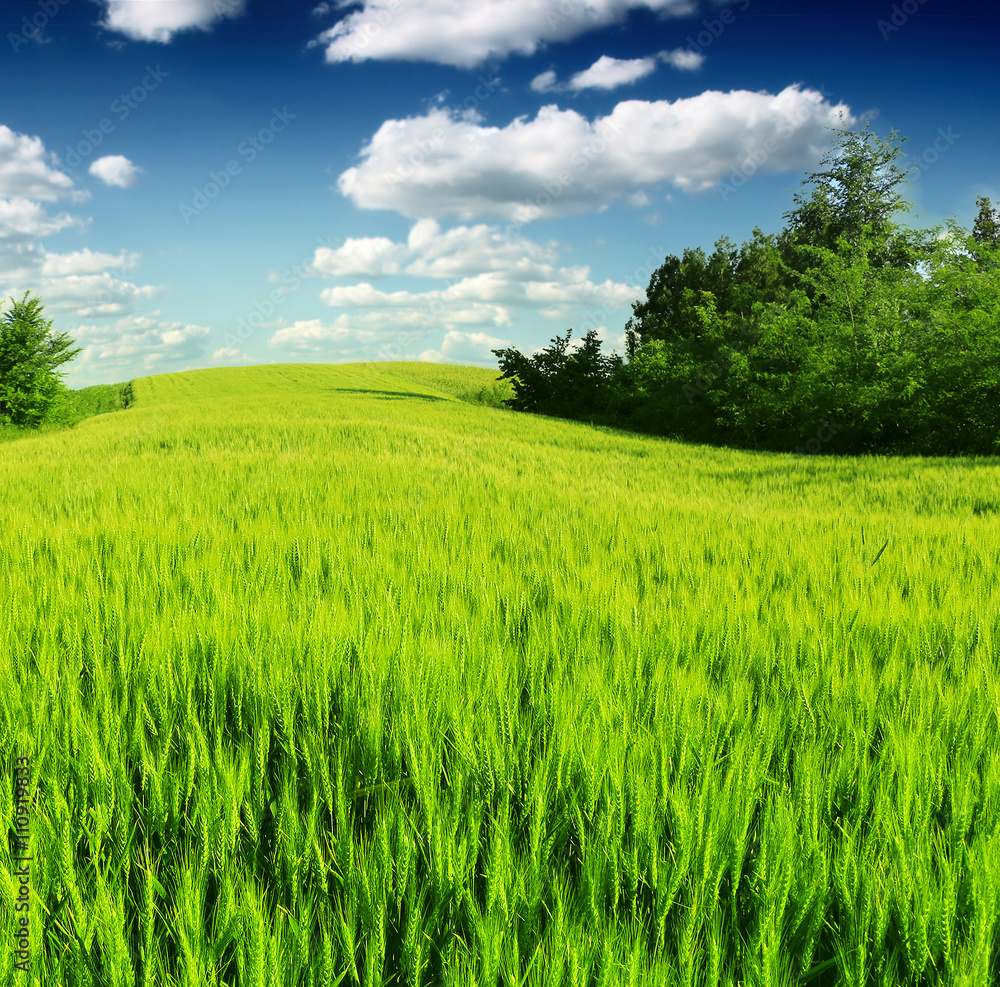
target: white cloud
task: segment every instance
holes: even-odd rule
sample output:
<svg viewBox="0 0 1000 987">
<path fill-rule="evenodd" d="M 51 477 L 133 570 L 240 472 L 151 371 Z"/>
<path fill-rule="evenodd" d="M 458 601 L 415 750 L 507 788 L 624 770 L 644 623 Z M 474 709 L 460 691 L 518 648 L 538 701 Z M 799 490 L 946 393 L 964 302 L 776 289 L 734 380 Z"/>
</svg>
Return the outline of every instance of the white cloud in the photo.
<svg viewBox="0 0 1000 987">
<path fill-rule="evenodd" d="M 207 356 L 206 341 L 211 331 L 200 325 L 161 321 L 158 312 L 154 311 L 146 316 L 133 315 L 122 318 L 113 323 L 101 325 L 86 324 L 70 329 L 70 335 L 84 350 L 68 369 L 73 386 L 82 386 L 83 379 L 95 382 L 122 379 L 122 375 L 135 376 L 137 372 L 164 372 L 166 366 L 180 362 L 196 365 Z"/>
<path fill-rule="evenodd" d="M 401 261 L 408 251 L 403 245 L 399 245 L 384 237 L 356 239 L 348 238 L 340 248 L 318 248 L 312 266 L 319 272 L 334 276 L 352 276 L 379 277 L 398 273 Z"/>
<path fill-rule="evenodd" d="M 138 175 L 144 170 L 122 155 L 109 155 L 97 159 L 89 166 L 89 173 L 98 178 L 106 184 L 124 188 L 133 187 L 138 184 Z"/>
<path fill-rule="evenodd" d="M 351 345 L 377 343 L 381 338 L 379 333 L 336 324 L 332 325 L 317 319 L 299 321 L 274 333 L 267 344 L 274 348 L 283 348 L 295 352 L 327 352 L 335 348 L 341 348 L 346 344 Z"/>
<path fill-rule="evenodd" d="M 701 68 L 705 59 L 704 54 L 687 49 L 679 48 L 673 50 L 660 52 L 658 56 L 660 60 L 681 71 L 695 71 Z"/>
<path fill-rule="evenodd" d="M 169 43 L 176 33 L 193 29 L 208 31 L 219 21 L 225 18 L 236 18 L 244 13 L 246 0 L 101 0 L 107 7 L 102 25 L 109 29 L 123 34 L 132 40 L 165 43 Z"/>
<path fill-rule="evenodd" d="M 656 68 L 656 59 L 652 57 L 622 60 L 605 55 L 599 58 L 591 67 L 572 76 L 568 84 L 571 90 L 578 91 L 590 88 L 609 90 L 632 83 L 654 72 Z"/>
<path fill-rule="evenodd" d="M 50 216 L 40 204 L 24 198 L 0 199 L 0 248 L 28 245 L 68 227 L 85 225 L 82 220 L 67 213 L 61 213 L 55 216 Z"/>
<path fill-rule="evenodd" d="M 559 252 L 554 248 L 485 224 L 456 227 L 443 232 L 435 219 L 422 219 L 413 224 L 406 243 L 398 243 L 382 237 L 348 239 L 342 247 L 317 249 L 311 266 L 317 273 L 339 277 L 375 277 L 401 273 L 418 277 L 453 279 L 492 272 L 524 280 L 544 280 L 552 276 Z"/>
<path fill-rule="evenodd" d="M 88 247 L 82 250 L 66 254 L 46 254 L 39 273 L 46 277 L 61 277 L 75 275 L 86 275 L 100 273 L 110 268 L 123 269 L 135 268 L 139 260 L 139 254 L 122 252 L 118 256 L 90 251 Z"/>
<path fill-rule="evenodd" d="M 113 274 L 135 268 L 140 255 L 124 251 L 116 255 L 92 251 L 88 248 L 64 254 L 46 252 L 42 240 L 71 226 L 84 231 L 87 220 L 64 212 L 51 216 L 42 204 L 64 196 L 80 201 L 71 178 L 49 166 L 56 156 L 46 153 L 41 139 L 16 133 L 0 124 L 0 295 L 20 295 L 27 289 L 43 296 L 47 308 L 62 315 L 80 318 L 132 316 L 142 304 L 161 294 L 163 287 L 136 284 Z"/>
<path fill-rule="evenodd" d="M 609 115 L 590 121 L 575 111 L 545 105 L 532 120 L 521 116 L 505 127 L 484 126 L 479 118 L 439 106 L 418 117 L 385 121 L 361 151 L 361 163 L 340 174 L 338 189 L 360 208 L 394 210 L 408 217 L 452 217 L 462 221 L 491 217 L 523 222 L 542 217 L 602 210 L 621 195 L 669 182 L 687 193 L 705 192 L 733 172 L 750 154 L 772 145 L 760 168 L 768 172 L 798 170 L 817 161 L 829 144 L 829 126 L 852 126 L 854 118 L 845 104 L 830 104 L 822 93 L 794 85 L 777 94 L 742 90 L 727 92 L 710 91 L 673 101 L 620 101 Z M 423 162 L 402 173 L 398 164 L 414 146 L 427 148 Z"/>
<path fill-rule="evenodd" d="M 478 345 L 476 361 L 490 358 L 482 340 L 496 342 L 497 330 L 508 330 L 525 318 L 570 320 L 570 324 L 601 325 L 645 295 L 642 286 L 611 281 L 592 282 L 587 266 L 560 266 L 557 245 L 539 243 L 512 232 L 484 224 L 442 230 L 434 219 L 422 219 L 413 224 L 405 244 L 378 238 L 354 241 L 351 256 L 391 255 L 400 275 L 451 282 L 428 291 L 381 290 L 367 281 L 325 288 L 320 296 L 325 303 L 342 311 L 329 323 L 312 321 L 275 335 L 275 345 L 336 349 L 355 332 L 368 331 L 381 341 L 378 351 L 366 350 L 367 358 L 408 358 L 399 341 L 403 333 L 407 340 L 436 332 L 457 333 L 466 343 L 466 356 Z M 319 249 L 312 266 L 318 273 L 344 276 L 354 272 L 340 258 L 331 266 L 326 248 Z M 434 348 L 435 359 L 460 359 L 451 343 Z M 633 279 L 644 284 L 659 261 L 649 270 Z"/>
<path fill-rule="evenodd" d="M 548 70 L 534 77 L 530 83 L 530 87 L 533 91 L 541 93 L 546 93 L 553 90 L 556 85 L 557 73 L 553 70 Z"/>
<path fill-rule="evenodd" d="M 154 299 L 162 294 L 165 289 L 161 286 L 139 285 L 115 277 L 105 270 L 101 273 L 39 278 L 38 282 L 40 293 L 46 298 L 46 305 L 71 312 L 78 318 L 87 318 L 121 316 L 134 313 L 142 302 Z"/>
<path fill-rule="evenodd" d="M 29 199 L 39 201 L 53 201 L 71 194 L 74 182 L 71 177 L 53 167 L 50 163 L 57 160 L 55 154 L 46 153 L 42 139 L 18 133 L 0 123 L 0 198 Z"/>
<path fill-rule="evenodd" d="M 440 350 L 427 350 L 421 353 L 419 359 L 425 362 L 451 362 L 463 364 L 494 363 L 495 359 L 491 351 L 513 345 L 510 340 L 493 337 L 481 332 L 469 333 L 453 330 L 447 333 L 442 341 Z"/>
<path fill-rule="evenodd" d="M 685 16 L 697 10 L 695 0 L 589 0 L 585 3 L 544 4 L 534 0 L 361 0 L 361 9 L 351 12 L 312 43 L 325 46 L 327 62 L 363 61 L 368 59 L 426 61 L 471 69 L 491 59 L 504 58 L 512 54 L 531 55 L 548 42 L 566 42 L 582 34 L 623 21 L 631 10 L 649 10 L 662 15 Z"/>
</svg>

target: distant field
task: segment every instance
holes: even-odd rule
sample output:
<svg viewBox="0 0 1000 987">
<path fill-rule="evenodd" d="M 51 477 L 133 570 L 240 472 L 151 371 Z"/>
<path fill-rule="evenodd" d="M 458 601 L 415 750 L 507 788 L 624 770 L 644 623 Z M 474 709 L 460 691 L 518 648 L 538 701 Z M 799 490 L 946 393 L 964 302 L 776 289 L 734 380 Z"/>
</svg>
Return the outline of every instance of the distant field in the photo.
<svg viewBox="0 0 1000 987">
<path fill-rule="evenodd" d="M 15 970 L 17 878 L 11 839 L 0 845 L 0 983 L 54 985 L 560 985 L 859 985 L 1000 985 L 1000 461 L 860 459 L 735 452 L 643 437 L 456 400 L 492 392 L 496 371 L 411 363 L 218 368 L 134 380 L 131 407 L 0 446 L 0 768 L 13 780 L 17 756 L 31 757 L 31 978 Z M 16 831 L 12 785 L 0 785 L 0 828 Z"/>
</svg>

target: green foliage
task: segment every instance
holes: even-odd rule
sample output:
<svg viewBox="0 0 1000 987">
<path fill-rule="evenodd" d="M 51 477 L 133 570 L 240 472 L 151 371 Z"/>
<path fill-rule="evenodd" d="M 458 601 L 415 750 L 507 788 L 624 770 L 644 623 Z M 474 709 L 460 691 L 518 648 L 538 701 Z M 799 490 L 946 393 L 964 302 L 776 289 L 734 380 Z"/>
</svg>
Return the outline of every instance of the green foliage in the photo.
<svg viewBox="0 0 1000 987">
<path fill-rule="evenodd" d="M 827 169 L 807 175 L 802 186 L 812 188 L 811 195 L 801 191 L 794 196 L 797 207 L 785 214 L 788 224 L 781 239 L 793 266 L 796 246 L 809 246 L 838 251 L 843 243 L 854 244 L 863 239 L 868 241 L 868 260 L 874 266 L 908 267 L 912 260 L 912 251 L 920 240 L 897 224 L 896 217 L 911 210 L 899 187 L 909 182 L 897 163 L 906 140 L 893 131 L 887 139 L 879 138 L 867 124 L 861 132 L 835 129 L 834 148 L 822 159 Z"/>
<path fill-rule="evenodd" d="M 0 426 L 35 427 L 50 421 L 62 422 L 67 412 L 65 405 L 65 389 L 58 368 L 75 357 L 81 350 L 73 347 L 73 342 L 65 332 L 53 333 L 51 320 L 44 320 L 42 302 L 26 293 L 19 302 L 11 298 L 8 311 L 0 313 Z"/>
<path fill-rule="evenodd" d="M 30 755 L 31 971 L 14 971 L 19 912 L 0 906 L 0 983 L 96 987 L 115 984 L 387 987 L 749 984 L 806 987 L 996 987 L 1000 901 L 1000 503 L 997 464 L 963 460 L 825 458 L 704 448 L 480 408 L 454 398 L 489 370 L 401 364 L 229 368 L 139 378 L 130 413 L 6 447 L 0 459 L 0 775 L 12 781 L 17 756 Z M 0 856 L 0 884 L 9 903 L 19 885 L 9 840 Z M 12 788 L 0 800 L 0 828 L 14 831 Z"/>
<path fill-rule="evenodd" d="M 622 363 L 620 357 L 608 357 L 600 353 L 601 343 L 595 330 L 590 330 L 580 345 L 570 351 L 569 346 L 572 332 L 571 328 L 564 337 L 556 336 L 549 346 L 529 359 L 514 348 L 492 350 L 498 358 L 502 372 L 500 380 L 512 380 L 515 394 L 507 403 L 513 410 L 573 418 L 582 412 L 593 419 L 603 416 L 608 407 L 612 382 Z"/>
<path fill-rule="evenodd" d="M 95 385 L 80 389 L 69 391 L 68 398 L 73 413 L 77 420 L 126 409 L 132 404 L 132 386 L 129 382 L 109 385 Z"/>
<path fill-rule="evenodd" d="M 601 363 L 598 344 L 587 354 L 590 367 L 601 368 L 588 382 L 575 385 L 563 344 L 530 361 L 515 350 L 500 351 L 501 369 L 523 381 L 514 409 L 590 419 L 597 407 L 603 422 L 693 441 L 775 450 L 802 450 L 823 434 L 819 447 L 838 453 L 1000 454 L 1000 265 L 1000 214 L 984 198 L 971 236 L 952 223 L 946 229 L 910 230 L 896 222 L 910 208 L 899 190 L 907 176 L 896 164 L 904 140 L 894 132 L 884 140 L 866 128 L 859 133 L 839 129 L 823 170 L 808 175 L 780 235 L 766 235 L 758 228 L 739 248 L 723 236 L 709 256 L 700 249 L 686 249 L 681 257 L 669 256 L 651 278 L 645 301 L 635 303 L 626 331 L 627 364 Z"/>
</svg>

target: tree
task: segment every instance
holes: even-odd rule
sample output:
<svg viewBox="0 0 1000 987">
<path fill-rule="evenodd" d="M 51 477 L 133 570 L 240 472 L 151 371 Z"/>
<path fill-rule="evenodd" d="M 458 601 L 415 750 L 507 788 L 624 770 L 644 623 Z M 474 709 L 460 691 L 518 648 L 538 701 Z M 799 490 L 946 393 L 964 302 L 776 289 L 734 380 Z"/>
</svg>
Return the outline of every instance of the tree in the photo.
<svg viewBox="0 0 1000 987">
<path fill-rule="evenodd" d="M 989 198 L 980 196 L 975 201 L 980 210 L 973 227 L 973 236 L 979 249 L 973 249 L 972 255 L 981 270 L 985 270 L 987 265 L 996 261 L 990 262 L 986 256 L 990 250 L 1000 247 L 1000 209 L 994 209 Z"/>
<path fill-rule="evenodd" d="M 604 362 L 594 333 L 574 355 L 568 352 L 569 335 L 530 361 L 515 350 L 497 351 L 505 377 L 517 376 L 515 408 L 578 418 L 596 409 L 602 422 L 687 440 L 762 449 L 807 451 L 837 436 L 826 451 L 839 453 L 996 454 L 1000 452 L 1000 211 L 983 197 L 972 234 L 958 227 L 911 230 L 897 220 L 911 208 L 899 191 L 907 176 L 898 163 L 903 142 L 895 132 L 883 140 L 866 128 L 858 133 L 839 129 L 823 170 L 807 175 L 781 234 L 765 235 L 758 227 L 740 248 L 723 236 L 709 255 L 701 247 L 668 257 L 650 280 L 645 300 L 635 303 L 626 330 L 627 362 Z"/>
<path fill-rule="evenodd" d="M 54 409 L 65 388 L 58 368 L 74 358 L 82 350 L 73 347 L 73 342 L 65 332 L 54 333 L 51 320 L 42 318 L 43 306 L 40 299 L 30 297 L 27 291 L 20 301 L 10 298 L 11 307 L 0 315 L 0 424 L 24 427 L 36 427 L 44 422 Z"/>
<path fill-rule="evenodd" d="M 781 238 L 792 267 L 801 268 L 795 261 L 796 247 L 811 246 L 836 251 L 841 242 L 855 243 L 864 238 L 870 245 L 869 263 L 874 267 L 907 267 L 911 265 L 913 251 L 923 242 L 897 224 L 893 218 L 900 213 L 909 213 L 912 207 L 902 196 L 900 186 L 908 183 L 907 174 L 897 163 L 906 140 L 893 131 L 884 139 L 872 132 L 868 123 L 862 131 L 835 129 L 834 147 L 820 161 L 827 169 L 809 174 L 802 184 L 813 189 L 810 195 L 803 191 L 793 196 L 797 206 L 785 214 L 788 225 Z"/>
<path fill-rule="evenodd" d="M 570 329 L 565 337 L 556 336 L 549 346 L 529 359 L 515 348 L 499 349 L 491 351 L 498 357 L 502 375 L 499 379 L 512 379 L 516 396 L 506 403 L 514 410 L 572 418 L 599 415 L 603 413 L 608 402 L 611 378 L 621 366 L 621 357 L 607 357 L 600 353 L 600 342 L 596 330 L 590 330 L 580 345 L 573 352 L 568 349 L 573 330 Z"/>
</svg>

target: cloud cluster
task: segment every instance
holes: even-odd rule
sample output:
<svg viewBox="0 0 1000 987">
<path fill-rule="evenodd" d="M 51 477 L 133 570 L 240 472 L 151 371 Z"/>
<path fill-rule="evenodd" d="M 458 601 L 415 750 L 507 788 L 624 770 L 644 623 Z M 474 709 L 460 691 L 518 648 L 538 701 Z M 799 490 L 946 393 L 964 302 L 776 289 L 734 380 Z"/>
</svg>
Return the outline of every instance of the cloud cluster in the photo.
<svg viewBox="0 0 1000 987">
<path fill-rule="evenodd" d="M 13 132 L 10 128 L 0 124 L 0 297 L 19 296 L 26 290 L 40 294 L 48 311 L 57 316 L 83 318 L 135 317 L 138 308 L 163 292 L 160 287 L 137 284 L 121 276 L 139 265 L 139 254 L 123 251 L 116 255 L 83 249 L 59 254 L 45 249 L 44 239 L 70 228 L 86 230 L 87 219 L 64 211 L 52 214 L 50 204 L 62 198 L 78 203 L 85 198 L 70 176 L 55 168 L 56 156 L 47 152 L 40 138 Z M 132 167 L 125 157 L 113 156 L 96 161 L 91 170 L 109 184 L 128 185 Z M 90 338 L 101 340 L 101 353 L 126 344 L 115 336 L 115 330 L 89 328 Z M 168 326 L 158 344 L 166 356 L 176 340 L 168 334 L 181 331 L 184 327 Z M 152 325 L 142 327 L 151 346 L 155 341 Z M 86 350 L 79 360 L 95 359 Z M 136 325 L 126 323 L 131 333 Z"/>
<path fill-rule="evenodd" d="M 798 170 L 817 161 L 829 142 L 829 126 L 851 126 L 855 120 L 846 104 L 832 105 L 821 92 L 793 85 L 778 93 L 712 90 L 673 101 L 620 101 L 609 115 L 589 120 L 574 110 L 544 105 L 533 118 L 521 117 L 504 127 L 487 126 L 475 115 L 437 106 L 422 116 L 384 122 L 360 152 L 361 163 L 343 172 L 337 181 L 341 193 L 362 209 L 391 209 L 409 217 L 449 217 L 464 221 L 494 217 L 519 223 L 538 218 L 602 210 L 620 196 L 668 183 L 689 194 L 706 191 L 732 172 L 735 166 L 763 145 L 774 146 L 761 170 L 772 172 Z"/>
<path fill-rule="evenodd" d="M 424 291 L 380 289 L 367 280 L 325 288 L 319 297 L 328 305 L 341 311 L 330 320 L 304 320 L 276 331 L 268 343 L 291 354 L 336 354 L 341 358 L 405 358 L 493 364 L 491 349 L 511 344 L 501 333 L 522 320 L 558 320 L 561 331 L 566 321 L 601 328 L 611 318 L 624 322 L 623 312 L 644 293 L 638 284 L 592 281 L 586 266 L 560 266 L 557 245 L 540 243 L 490 225 L 460 226 L 445 230 L 433 219 L 424 218 L 414 223 L 405 242 L 396 242 L 383 237 L 351 238 L 338 248 L 317 248 L 311 266 L 316 274 L 339 279 L 397 277 L 423 278 L 446 283 Z"/>
<path fill-rule="evenodd" d="M 197 363 L 207 356 L 206 346 L 211 330 L 201 325 L 162 321 L 157 310 L 146 315 L 133 315 L 121 318 L 110 324 L 83 324 L 72 329 L 71 336 L 85 349 L 71 366 L 70 372 L 73 379 L 105 380 L 118 378 L 122 375 L 135 375 L 137 369 L 152 373 L 177 362 Z"/>
<path fill-rule="evenodd" d="M 67 196 L 73 191 L 73 179 L 54 167 L 56 160 L 55 155 L 46 152 L 40 138 L 17 133 L 0 123 L 0 198 L 11 199 L 29 199 L 48 203 Z"/>
<path fill-rule="evenodd" d="M 218 22 L 227 18 L 236 18 L 244 13 L 247 0 L 101 0 L 106 8 L 102 26 L 137 41 L 169 43 L 177 33 L 192 29 L 208 31 Z"/>
<path fill-rule="evenodd" d="M 361 9 L 351 12 L 312 43 L 324 46 L 327 62 L 360 62 L 368 59 L 424 61 L 471 69 L 491 59 L 504 58 L 512 54 L 531 55 L 549 42 L 566 42 L 586 32 L 624 21 L 631 10 L 644 10 L 667 16 L 685 16 L 696 12 L 696 0 L 555 0 L 551 3 L 540 3 L 536 0 L 361 0 Z M 324 3 L 316 10 L 327 13 L 332 6 Z M 333 7 L 354 5 L 336 2 Z"/>
<path fill-rule="evenodd" d="M 701 69 L 705 55 L 686 49 L 679 48 L 671 51 L 662 51 L 658 55 L 632 59 L 617 59 L 606 55 L 602 56 L 587 69 L 576 73 L 566 83 L 558 84 L 556 71 L 551 70 L 541 73 L 532 80 L 530 88 L 538 93 L 561 92 L 578 92 L 589 89 L 609 91 L 624 85 L 629 85 L 655 72 L 659 60 L 679 70 L 690 71 Z"/>
</svg>

